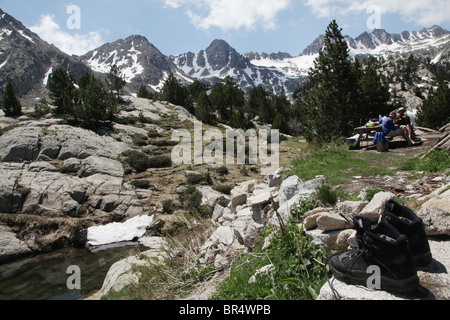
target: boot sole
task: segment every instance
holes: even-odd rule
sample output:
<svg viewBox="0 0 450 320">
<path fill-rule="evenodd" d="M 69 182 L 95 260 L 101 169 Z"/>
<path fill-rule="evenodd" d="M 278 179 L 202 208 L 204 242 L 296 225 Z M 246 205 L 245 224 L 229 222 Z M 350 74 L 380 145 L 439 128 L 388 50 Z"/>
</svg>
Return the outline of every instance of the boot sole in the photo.
<svg viewBox="0 0 450 320">
<path fill-rule="evenodd" d="M 415 291 L 420 285 L 420 280 L 417 275 L 404 279 L 394 279 L 386 277 L 382 275 L 381 278 L 381 290 L 382 290 L 400 293 L 409 293 Z M 337 270 L 330 264 L 330 268 L 335 276 L 337 278 L 347 283 L 355 285 L 361 285 L 367 287 L 367 282 L 371 274 L 361 273 L 352 273 L 354 274 L 342 273 L 341 271 Z"/>
</svg>

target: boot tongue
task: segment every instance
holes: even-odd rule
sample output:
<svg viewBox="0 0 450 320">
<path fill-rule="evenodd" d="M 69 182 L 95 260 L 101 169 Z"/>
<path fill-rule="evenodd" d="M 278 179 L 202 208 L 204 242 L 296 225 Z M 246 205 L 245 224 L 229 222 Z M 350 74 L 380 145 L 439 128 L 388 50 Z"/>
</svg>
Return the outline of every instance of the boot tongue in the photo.
<svg viewBox="0 0 450 320">
<path fill-rule="evenodd" d="M 357 216 L 353 218 L 354 225 L 358 236 L 363 236 L 366 231 L 370 231 L 371 229 L 371 220 L 365 217 L 363 217 Z"/>
</svg>

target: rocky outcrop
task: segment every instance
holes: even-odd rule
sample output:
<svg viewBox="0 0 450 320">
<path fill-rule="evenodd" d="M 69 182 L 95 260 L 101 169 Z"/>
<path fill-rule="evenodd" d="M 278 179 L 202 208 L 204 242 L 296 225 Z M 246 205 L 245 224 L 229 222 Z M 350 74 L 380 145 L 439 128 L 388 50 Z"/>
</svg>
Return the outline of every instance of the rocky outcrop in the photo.
<svg viewBox="0 0 450 320">
<path fill-rule="evenodd" d="M 166 239 L 158 237 L 153 237 L 149 238 L 142 238 L 139 242 L 143 251 L 141 254 L 123 259 L 112 265 L 106 276 L 104 283 L 98 295 L 100 298 L 110 293 L 119 292 L 126 286 L 139 283 L 139 280 L 142 274 L 140 273 L 139 268 L 150 268 L 153 266 L 161 264 L 169 257 L 170 244 Z"/>
<path fill-rule="evenodd" d="M 124 168 L 118 157 L 124 151 L 130 149 L 129 145 L 108 136 L 101 136 L 91 131 L 65 125 L 48 124 L 44 120 L 17 123 L 16 127 L 4 133 L 0 138 L 0 224 L 12 227 L 15 231 L 19 241 L 26 245 L 33 253 L 45 252 L 67 246 L 82 246 L 86 241 L 87 228 L 95 225 L 123 221 L 134 216 L 146 214 L 152 194 L 150 190 L 137 189 L 124 181 Z M 3 250 L 0 256 L 5 261 L 22 255 L 19 249 L 17 255 L 12 255 Z"/>
<path fill-rule="evenodd" d="M 2 162 L 46 161 L 57 160 L 66 160 L 72 158 L 81 159 L 85 159 L 91 156 L 95 156 L 112 159 L 116 159 L 123 151 L 130 149 L 125 143 L 119 142 L 110 137 L 97 135 L 91 131 L 65 125 L 54 125 L 44 129 L 36 126 L 26 127 L 22 126 L 9 131 L 0 137 L 0 158 Z"/>
<path fill-rule="evenodd" d="M 24 241 L 17 239 L 16 234 L 10 228 L 0 225 L 0 264 L 13 260 L 21 259 L 22 258 L 31 256 L 33 252 L 26 244 Z"/>
<path fill-rule="evenodd" d="M 323 177 L 305 182 L 296 176 L 285 177 L 279 187 L 271 187 L 274 175 L 266 176 L 265 182 L 254 180 L 238 184 L 231 192 L 228 204 L 211 202 L 215 205 L 210 228 L 202 234 L 203 242 L 196 241 L 195 249 L 196 259 L 201 266 L 213 265 L 217 271 L 226 269 L 234 260 L 237 255 L 253 251 L 258 245 L 262 245 L 263 251 L 270 243 L 270 235 L 263 244 L 262 230 L 268 226 L 279 226 L 281 221 L 289 218 L 289 209 L 298 202 L 311 196 L 318 186 L 327 182 Z M 334 207 L 320 207 L 307 212 L 298 227 L 304 230 L 312 242 L 319 247 L 324 247 L 328 250 L 344 250 L 357 246 L 352 218 L 357 215 L 364 215 L 371 218 L 375 225 L 384 209 L 385 202 L 395 197 L 393 193 L 382 191 L 375 195 L 371 201 L 348 201 L 338 202 Z M 431 239 L 430 243 L 434 260 L 431 265 L 419 271 L 419 275 L 423 289 L 417 297 L 399 297 L 385 292 L 373 291 L 358 287 L 350 286 L 333 278 L 330 282 L 339 295 L 335 295 L 327 283 L 322 289 L 318 299 L 365 299 L 369 300 L 386 299 L 448 299 L 450 293 L 448 289 L 449 280 L 447 271 L 450 261 L 447 250 L 448 242 Z M 112 275 L 122 272 L 123 279 L 118 280 L 118 289 L 122 288 L 123 282 L 132 283 L 139 277 L 130 273 L 131 265 L 149 264 L 137 256 L 121 262 L 116 267 L 120 272 L 111 270 Z M 419 211 L 429 211 L 431 207 L 448 212 L 443 203 L 448 204 L 448 186 L 445 186 L 430 196 Z M 161 239 L 155 236 L 154 239 L 140 241 L 149 243 L 143 246 L 143 250 L 149 249 L 158 251 Z M 255 273 L 253 280 L 270 272 L 272 266 L 268 265 Z M 427 230 L 434 230 L 432 220 L 424 219 Z M 443 224 L 445 229 L 437 233 L 445 235 L 450 229 Z M 104 286 L 110 286 L 111 277 L 106 280 Z M 210 198 L 206 196 L 205 201 Z M 283 207 L 287 208 L 284 212 Z"/>
<path fill-rule="evenodd" d="M 436 235 L 446 235 L 450 236 L 450 185 L 447 185 L 447 191 L 443 192 L 442 194 L 438 194 L 423 204 L 421 208 L 418 212 L 418 214 L 424 221 L 426 225 L 426 231 L 427 235 L 431 236 Z"/>
</svg>

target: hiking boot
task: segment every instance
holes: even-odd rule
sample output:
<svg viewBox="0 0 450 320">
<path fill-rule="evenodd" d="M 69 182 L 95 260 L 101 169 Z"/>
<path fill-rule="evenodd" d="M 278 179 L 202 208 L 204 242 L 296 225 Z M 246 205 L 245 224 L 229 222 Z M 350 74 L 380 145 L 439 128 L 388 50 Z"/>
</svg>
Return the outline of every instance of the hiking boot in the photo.
<svg viewBox="0 0 450 320">
<path fill-rule="evenodd" d="M 373 275 L 368 272 L 369 266 L 379 266 L 381 273 L 381 289 L 388 291 L 393 291 L 403 293 L 407 293 L 416 290 L 419 286 L 419 280 L 412 256 L 408 248 L 408 240 L 406 236 L 401 234 L 392 226 L 386 222 L 380 222 L 376 228 L 371 231 L 371 221 L 363 217 L 355 217 L 354 221 L 357 232 L 357 236 L 358 248 L 354 250 L 343 251 L 330 257 L 329 261 L 330 267 L 335 276 L 351 284 L 366 286 L 368 279 Z"/>
<path fill-rule="evenodd" d="M 425 226 L 422 219 L 417 216 L 413 211 L 406 207 L 399 204 L 391 200 L 386 204 L 381 220 L 389 223 L 397 229 L 401 233 L 407 236 L 410 246 L 410 250 L 416 266 L 420 267 L 424 267 L 432 262 L 432 256 L 427 236 L 425 230 Z"/>
</svg>

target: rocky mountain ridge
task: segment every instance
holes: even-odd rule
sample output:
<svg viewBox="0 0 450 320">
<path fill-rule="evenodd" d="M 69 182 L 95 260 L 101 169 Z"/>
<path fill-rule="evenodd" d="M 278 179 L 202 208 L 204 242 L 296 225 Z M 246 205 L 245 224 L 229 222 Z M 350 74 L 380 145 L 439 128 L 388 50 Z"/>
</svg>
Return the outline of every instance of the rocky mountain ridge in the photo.
<svg viewBox="0 0 450 320">
<path fill-rule="evenodd" d="M 29 104 L 34 106 L 35 98 L 40 98 L 46 96 L 46 86 L 49 74 L 56 68 L 61 67 L 70 71 L 77 79 L 85 73 L 91 70 L 77 58 L 69 55 L 44 41 L 37 35 L 25 27 L 22 23 L 0 9 L 0 68 L 1 72 L 0 79 L 0 95 L 2 95 L 2 91 L 8 81 L 12 81 L 14 85 L 17 95 L 23 99 L 25 104 Z"/>
<path fill-rule="evenodd" d="M 175 56 L 166 56 L 143 36 L 135 35 L 106 44 L 79 57 L 68 55 L 42 40 L 18 21 L 0 9 L 0 68 L 2 72 L 0 79 L 0 88 L 4 87 L 7 81 L 13 80 L 18 95 L 26 106 L 33 107 L 37 98 L 45 97 L 48 92 L 46 85 L 50 72 L 59 66 L 68 70 L 77 78 L 88 71 L 102 78 L 116 63 L 127 81 L 126 91 L 135 95 L 141 85 L 147 86 L 149 90 L 159 91 L 170 73 L 174 73 L 181 81 L 187 84 L 197 80 L 211 86 L 227 76 L 232 76 L 245 91 L 260 85 L 270 92 L 279 93 L 283 91 L 289 96 L 297 88 L 302 86 L 306 83 L 309 69 L 313 66 L 319 51 L 324 46 L 324 35 L 321 35 L 296 57 L 284 52 L 270 54 L 249 52 L 242 54 L 238 52 L 224 40 L 214 40 L 206 49 L 196 53 L 189 52 Z M 406 58 L 412 53 L 419 56 L 429 58 L 432 63 L 447 61 L 450 56 L 450 32 L 438 26 L 434 26 L 415 32 L 404 31 L 400 34 L 391 34 L 384 30 L 375 30 L 371 33 L 365 32 L 356 38 L 346 37 L 352 58 L 382 57 L 386 59 L 393 56 Z"/>
<path fill-rule="evenodd" d="M 170 73 L 173 73 L 189 82 L 193 81 L 174 65 L 170 59 L 163 54 L 152 44 L 145 37 L 138 35 L 133 35 L 125 39 L 121 39 L 114 42 L 105 44 L 98 48 L 87 53 L 80 57 L 83 62 L 94 71 L 105 74 L 108 73 L 113 65 L 117 65 L 121 71 L 124 78 L 128 84 L 128 89 L 133 92 L 137 92 L 142 84 L 147 86 L 155 91 L 159 91 Z"/>
<path fill-rule="evenodd" d="M 450 32 L 438 26 L 433 27 L 411 32 L 405 31 L 400 34 L 391 34 L 382 29 L 377 29 L 370 33 L 366 31 L 354 39 L 349 36 L 345 36 L 349 47 L 349 54 L 352 59 L 363 59 L 372 56 L 386 60 L 392 57 L 406 59 L 412 54 L 429 59 L 434 63 L 448 60 L 450 53 Z M 251 63 L 258 66 L 271 67 L 282 71 L 294 76 L 307 76 L 309 69 L 313 67 L 315 59 L 319 56 L 319 51 L 325 46 L 325 35 L 320 35 L 299 55 L 294 57 L 251 53 L 244 54 L 251 59 Z"/>
</svg>

